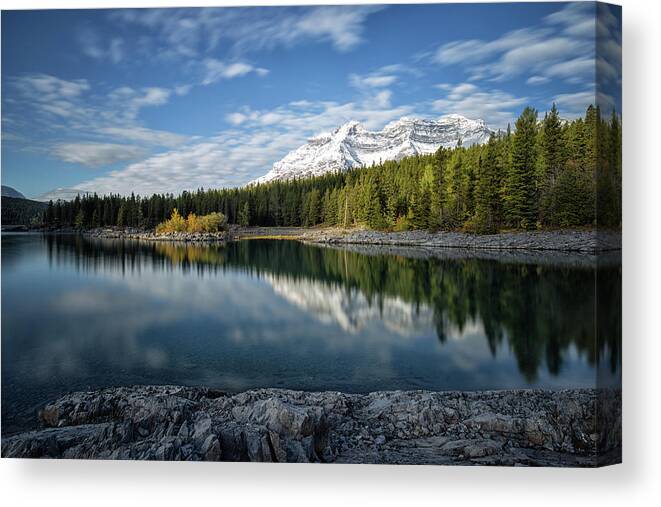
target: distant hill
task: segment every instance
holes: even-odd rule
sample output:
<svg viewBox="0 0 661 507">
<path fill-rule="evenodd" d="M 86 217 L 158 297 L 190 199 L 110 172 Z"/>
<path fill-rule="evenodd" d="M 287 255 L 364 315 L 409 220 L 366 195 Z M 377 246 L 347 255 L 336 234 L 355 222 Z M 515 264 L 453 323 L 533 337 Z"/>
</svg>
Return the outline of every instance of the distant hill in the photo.
<svg viewBox="0 0 661 507">
<path fill-rule="evenodd" d="M 0 203 L 2 226 L 15 225 L 27 225 L 42 223 L 42 216 L 48 205 L 45 203 L 22 198 L 10 197 L 4 195 L 4 185 L 3 188 L 3 195 Z"/>
<path fill-rule="evenodd" d="M 25 199 L 26 197 L 21 193 L 12 187 L 4 185 L 2 185 L 1 188 L 1 196 L 4 197 L 8 197 Z"/>
</svg>

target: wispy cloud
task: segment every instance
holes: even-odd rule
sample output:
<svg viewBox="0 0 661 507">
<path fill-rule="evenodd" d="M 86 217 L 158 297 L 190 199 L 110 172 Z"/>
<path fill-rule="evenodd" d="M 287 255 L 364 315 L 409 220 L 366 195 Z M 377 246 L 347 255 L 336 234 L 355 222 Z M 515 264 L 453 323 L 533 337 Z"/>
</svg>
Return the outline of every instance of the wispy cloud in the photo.
<svg viewBox="0 0 661 507">
<path fill-rule="evenodd" d="M 123 117 L 129 120 L 134 120 L 142 108 L 160 106 L 168 103 L 172 94 L 172 90 L 160 87 L 146 87 L 137 89 L 127 86 L 123 86 L 113 90 L 108 94 L 107 98 L 111 107 L 111 114 Z"/>
<path fill-rule="evenodd" d="M 460 65 L 465 67 L 472 81 L 488 80 L 493 81 L 505 81 L 522 76 L 528 75 L 528 84 L 545 84 L 551 79 L 559 79 L 571 83 L 586 82 L 594 76 L 595 60 L 595 20 L 594 3 L 584 3 L 569 4 L 546 18 L 540 25 L 508 32 L 497 38 L 490 40 L 473 39 L 453 41 L 440 46 L 432 57 L 432 61 L 443 66 Z"/>
<path fill-rule="evenodd" d="M 457 113 L 472 118 L 481 118 L 492 128 L 502 128 L 514 121 L 520 110 L 528 101 L 528 97 L 518 97 L 504 91 L 496 89 L 483 89 L 472 83 L 462 83 L 457 85 L 441 84 L 436 87 L 445 92 L 444 97 L 434 100 L 432 104 L 433 110 L 443 114 Z"/>
<path fill-rule="evenodd" d="M 95 31 L 88 27 L 86 27 L 79 32 L 78 39 L 83 53 L 87 56 L 96 60 L 108 60 L 115 64 L 119 63 L 124 59 L 125 53 L 125 42 L 123 38 L 119 37 L 112 37 L 106 41 Z"/>
<path fill-rule="evenodd" d="M 555 96 L 553 100 L 561 111 L 564 117 L 569 118 L 574 118 L 582 116 L 585 114 L 587 106 L 591 104 L 599 104 L 602 110 L 608 114 L 607 112 L 615 108 L 615 103 L 613 98 L 607 94 L 597 91 L 593 88 L 573 93 L 560 94 Z"/>
<path fill-rule="evenodd" d="M 31 151 L 46 152 L 51 156 L 70 163 L 76 163 L 89 167 L 100 167 L 148 155 L 150 147 L 174 147 L 188 141 L 191 137 L 160 130 L 149 129 L 139 124 L 138 117 L 142 109 L 167 104 L 174 92 L 169 89 L 157 87 L 134 88 L 126 86 L 116 88 L 103 93 L 93 90 L 88 81 L 84 79 L 67 80 L 45 74 L 30 74 L 9 79 L 12 108 L 9 113 L 3 111 L 3 123 L 17 139 L 28 139 L 38 133 L 41 143 L 31 145 Z M 24 121 L 30 112 L 30 122 Z M 124 141 L 118 144 L 115 140 Z"/>
<path fill-rule="evenodd" d="M 231 79 L 249 74 L 254 72 L 257 76 L 264 77 L 270 72 L 267 69 L 254 66 L 248 63 L 240 61 L 228 63 L 212 58 L 206 58 L 203 62 L 206 70 L 205 75 L 201 83 L 203 85 L 209 85 L 221 80 L 227 79 Z"/>
<path fill-rule="evenodd" d="M 349 81 L 352 86 L 359 89 L 370 88 L 377 88 L 390 86 L 396 82 L 398 78 L 396 75 L 388 74 L 380 74 L 375 74 L 362 75 L 354 74 L 349 75 Z"/>
<path fill-rule="evenodd" d="M 145 156 L 146 152 L 143 148 L 137 146 L 107 143 L 78 142 L 80 143 L 66 143 L 58 144 L 53 147 L 53 155 L 66 162 L 76 163 L 93 168 L 105 166 L 138 158 Z"/>
<path fill-rule="evenodd" d="M 155 130 L 137 126 L 128 126 L 124 127 L 105 127 L 97 129 L 99 133 L 115 138 L 136 142 L 140 142 L 148 145 L 159 146 L 172 147 L 180 145 L 190 140 L 191 137 L 160 130 Z"/>
<path fill-rule="evenodd" d="M 320 6 L 314 7 L 280 8 L 194 8 L 121 10 L 114 11 L 109 15 L 115 22 L 126 25 L 138 25 L 147 31 L 148 39 L 143 39 L 142 50 L 161 58 L 194 57 L 200 58 L 218 48 L 222 43 L 226 43 L 231 51 L 237 54 L 283 46 L 288 47 L 305 42 L 329 42 L 337 51 L 346 52 L 363 42 L 364 23 L 369 15 L 384 8 L 380 6 Z"/>
<path fill-rule="evenodd" d="M 85 182 L 76 187 L 102 193 L 116 192 L 124 194 L 132 192 L 148 195 L 154 193 L 171 192 L 178 193 L 185 189 L 214 188 L 244 184 L 252 178 L 256 170 L 266 172 L 271 166 L 272 162 L 286 152 L 295 140 L 284 135 L 274 135 L 265 131 L 255 132 L 250 136 L 244 132 L 231 130 L 220 135 L 179 149 L 152 156 L 142 161 L 131 164 L 124 168 Z"/>
</svg>

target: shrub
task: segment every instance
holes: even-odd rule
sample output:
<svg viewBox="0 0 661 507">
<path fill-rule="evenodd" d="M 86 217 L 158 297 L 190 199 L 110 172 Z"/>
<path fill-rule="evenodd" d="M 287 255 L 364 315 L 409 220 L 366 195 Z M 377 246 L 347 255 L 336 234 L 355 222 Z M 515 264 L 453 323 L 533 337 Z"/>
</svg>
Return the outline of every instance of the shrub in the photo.
<svg viewBox="0 0 661 507">
<path fill-rule="evenodd" d="M 205 232 L 217 232 L 226 228 L 227 222 L 225 217 L 222 213 L 214 212 L 210 214 L 202 216 L 198 216 L 191 212 L 186 219 L 181 216 L 176 208 L 169 219 L 157 225 L 156 229 L 156 233 L 161 234 L 167 233 L 182 232 L 196 233 Z"/>
<path fill-rule="evenodd" d="M 216 212 L 200 217 L 200 218 L 204 232 L 216 232 L 220 230 L 224 230 L 227 225 L 227 221 L 225 216 L 222 213 Z"/>
<path fill-rule="evenodd" d="M 157 233 L 185 232 L 187 228 L 187 221 L 181 216 L 176 208 L 172 211 L 171 218 L 157 225 L 156 230 Z"/>
</svg>

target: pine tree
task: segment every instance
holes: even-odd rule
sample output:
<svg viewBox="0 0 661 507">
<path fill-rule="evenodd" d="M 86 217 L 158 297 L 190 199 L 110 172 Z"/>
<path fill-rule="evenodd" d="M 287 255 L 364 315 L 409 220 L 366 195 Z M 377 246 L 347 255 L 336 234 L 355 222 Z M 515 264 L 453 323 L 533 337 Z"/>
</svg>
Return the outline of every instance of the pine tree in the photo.
<svg viewBox="0 0 661 507">
<path fill-rule="evenodd" d="M 546 115 L 542 125 L 542 129 L 541 164 L 542 172 L 539 179 L 540 217 L 542 223 L 553 223 L 555 210 L 553 206 L 555 201 L 554 196 L 554 192 L 557 181 L 564 164 L 563 136 L 562 127 L 556 105 L 554 103 L 549 114 Z"/>
<path fill-rule="evenodd" d="M 432 171 L 431 201 L 430 204 L 430 228 L 435 229 L 442 227 L 444 219 L 444 213 L 445 197 L 443 185 L 444 176 L 447 159 L 447 150 L 441 146 L 434 154 L 434 163 Z"/>
<path fill-rule="evenodd" d="M 505 187 L 506 215 L 511 226 L 518 228 L 535 229 L 537 220 L 537 209 L 535 191 L 535 141 L 536 135 L 537 111 L 527 106 L 516 122 L 516 131 L 513 137 L 512 145 L 511 166 L 508 172 Z"/>
<path fill-rule="evenodd" d="M 248 201 L 245 201 L 239 213 L 238 218 L 238 222 L 240 226 L 246 227 L 250 225 L 250 207 Z"/>
<path fill-rule="evenodd" d="M 117 226 L 122 227 L 126 226 L 125 219 L 125 203 L 124 205 L 123 201 L 118 210 L 116 222 Z"/>
<path fill-rule="evenodd" d="M 480 160 L 478 177 L 476 187 L 476 193 L 475 218 L 474 222 L 476 232 L 485 233 L 490 233 L 497 232 L 500 225 L 500 168 L 498 164 L 498 149 L 495 137 L 492 135 L 489 140 L 484 153 L 484 157 Z"/>
</svg>

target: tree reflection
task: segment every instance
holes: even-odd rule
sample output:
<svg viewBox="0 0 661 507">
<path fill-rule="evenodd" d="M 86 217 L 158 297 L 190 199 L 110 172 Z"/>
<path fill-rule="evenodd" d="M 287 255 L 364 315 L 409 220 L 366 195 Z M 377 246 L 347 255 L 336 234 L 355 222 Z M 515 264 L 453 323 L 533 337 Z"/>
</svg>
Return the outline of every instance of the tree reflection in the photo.
<svg viewBox="0 0 661 507">
<path fill-rule="evenodd" d="M 292 280 L 310 280 L 344 288 L 348 292 L 358 289 L 371 304 L 382 310 L 384 297 L 397 297 L 418 309 L 423 305 L 432 308 L 434 325 L 440 343 L 446 343 L 450 329 L 464 330 L 469 323 L 481 322 L 492 355 L 502 346 L 508 346 L 515 356 L 520 372 L 532 383 L 543 365 L 554 375 L 559 374 L 572 347 L 595 367 L 608 367 L 613 374 L 619 370 L 621 347 L 621 265 L 599 266 L 588 261 L 579 265 L 507 261 L 502 259 L 479 259 L 470 256 L 414 258 L 404 255 L 368 255 L 352 251 L 304 245 L 294 241 L 250 241 L 232 242 L 225 246 L 91 239 L 78 236 L 45 235 L 44 239 L 51 262 L 73 264 L 79 270 L 113 270 L 126 274 L 146 268 L 201 273 L 238 270 L 253 276 L 286 276 Z"/>
</svg>

